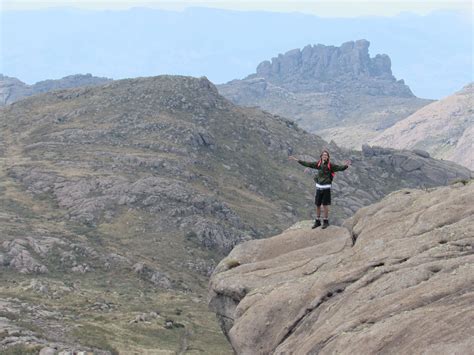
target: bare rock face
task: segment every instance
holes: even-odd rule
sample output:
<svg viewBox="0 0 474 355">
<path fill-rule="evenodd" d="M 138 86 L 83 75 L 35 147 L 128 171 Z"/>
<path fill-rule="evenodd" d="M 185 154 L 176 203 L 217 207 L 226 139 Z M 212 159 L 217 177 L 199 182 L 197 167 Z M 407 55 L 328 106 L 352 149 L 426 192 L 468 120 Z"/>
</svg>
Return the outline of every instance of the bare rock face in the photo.
<svg viewBox="0 0 474 355">
<path fill-rule="evenodd" d="M 452 95 L 430 104 L 424 107 L 387 129 L 371 140 L 372 144 L 399 149 L 422 149 L 429 152 L 435 158 L 453 161 L 474 170 L 474 160 L 472 152 L 472 143 L 474 139 L 474 83 L 470 83 L 461 90 Z"/>
<path fill-rule="evenodd" d="M 465 186 L 460 183 L 452 186 L 428 190 L 401 190 L 391 194 L 378 203 L 362 209 L 345 222 L 344 227 L 330 227 L 325 230 L 295 228 L 269 239 L 252 241 L 239 245 L 218 265 L 210 282 L 210 307 L 216 312 L 222 328 L 237 354 L 297 354 L 452 353 L 469 354 L 474 347 L 474 308 L 474 222 L 474 183 L 469 183 Z"/>
<path fill-rule="evenodd" d="M 387 54 L 378 54 L 375 58 L 370 58 L 368 49 L 370 44 L 367 40 L 344 42 L 340 47 L 320 45 L 306 46 L 302 50 L 298 49 L 291 50 L 269 61 L 265 61 L 259 64 L 255 75 L 249 77 L 264 77 L 270 82 L 295 92 L 299 91 L 326 92 L 336 90 L 358 89 L 370 95 L 390 95 L 406 97 L 414 96 L 408 86 L 404 84 L 403 80 L 397 81 L 391 72 L 391 60 Z"/>
</svg>

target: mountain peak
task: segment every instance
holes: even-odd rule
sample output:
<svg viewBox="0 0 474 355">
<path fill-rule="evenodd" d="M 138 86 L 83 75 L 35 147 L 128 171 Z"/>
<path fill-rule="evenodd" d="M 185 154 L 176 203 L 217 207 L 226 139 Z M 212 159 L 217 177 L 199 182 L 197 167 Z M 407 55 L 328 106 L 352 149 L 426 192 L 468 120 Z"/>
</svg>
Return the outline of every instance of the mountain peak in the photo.
<svg viewBox="0 0 474 355">
<path fill-rule="evenodd" d="M 408 86 L 401 80 L 397 81 L 392 74 L 390 57 L 385 54 L 378 54 L 372 59 L 369 54 L 370 42 L 364 39 L 346 42 L 339 47 L 319 44 L 305 46 L 302 50 L 294 49 L 269 60 L 264 61 L 257 66 L 256 73 L 248 77 L 262 77 L 274 84 L 295 92 L 308 91 L 325 92 L 339 90 L 358 90 L 369 95 L 387 95 L 405 97 L 410 97 L 414 96 Z"/>
<path fill-rule="evenodd" d="M 177 110 L 197 112 L 203 113 L 210 109 L 220 109 L 231 104 L 217 92 L 217 88 L 205 77 L 196 78 L 187 76 L 164 75 L 159 76 L 135 78 L 114 81 L 101 88 L 97 88 L 97 95 L 104 95 L 114 101 L 124 102 L 128 101 L 148 107 L 158 108 L 173 111 Z"/>
</svg>

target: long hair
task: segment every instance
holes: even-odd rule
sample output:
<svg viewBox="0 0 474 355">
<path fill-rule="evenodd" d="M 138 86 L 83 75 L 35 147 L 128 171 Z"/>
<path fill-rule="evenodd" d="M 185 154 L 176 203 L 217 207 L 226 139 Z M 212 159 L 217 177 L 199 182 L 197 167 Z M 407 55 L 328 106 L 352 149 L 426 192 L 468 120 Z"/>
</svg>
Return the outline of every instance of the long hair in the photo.
<svg viewBox="0 0 474 355">
<path fill-rule="evenodd" d="M 322 159 L 322 157 L 323 153 L 327 153 L 328 157 L 328 162 L 330 159 L 330 155 L 328 151 L 329 150 L 323 150 L 320 155 L 320 159 Z"/>
<path fill-rule="evenodd" d="M 323 153 L 327 153 L 328 157 L 327 164 L 328 162 L 328 168 L 331 174 L 331 180 L 332 182 L 332 178 L 336 175 L 335 174 L 332 170 L 330 160 L 330 155 L 328 151 L 329 150 L 323 150 L 320 155 L 320 158 L 317 164 L 318 169 L 322 163 L 322 157 Z"/>
</svg>

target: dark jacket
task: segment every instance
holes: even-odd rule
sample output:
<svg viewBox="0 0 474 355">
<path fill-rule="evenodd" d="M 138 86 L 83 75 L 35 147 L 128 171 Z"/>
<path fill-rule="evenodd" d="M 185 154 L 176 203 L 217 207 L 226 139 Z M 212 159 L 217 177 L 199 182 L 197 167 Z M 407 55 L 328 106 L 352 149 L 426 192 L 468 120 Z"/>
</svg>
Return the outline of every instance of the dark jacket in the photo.
<svg viewBox="0 0 474 355">
<path fill-rule="evenodd" d="M 309 162 L 298 160 L 298 163 L 302 165 L 313 169 L 317 169 L 318 173 L 314 177 L 314 181 L 319 184 L 323 185 L 332 183 L 332 179 L 331 172 L 342 171 L 348 168 L 348 165 L 338 165 L 331 163 L 331 171 L 329 170 L 328 166 L 328 162 L 322 162 L 318 169 L 318 161 L 314 162 Z"/>
</svg>

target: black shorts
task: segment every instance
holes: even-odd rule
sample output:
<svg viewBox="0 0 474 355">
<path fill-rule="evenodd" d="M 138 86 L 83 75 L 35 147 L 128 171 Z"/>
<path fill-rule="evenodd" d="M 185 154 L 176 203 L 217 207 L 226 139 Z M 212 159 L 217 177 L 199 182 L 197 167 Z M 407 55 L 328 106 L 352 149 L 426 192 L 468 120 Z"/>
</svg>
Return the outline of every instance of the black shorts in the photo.
<svg viewBox="0 0 474 355">
<path fill-rule="evenodd" d="M 329 188 L 325 189 L 316 189 L 315 202 L 316 206 L 327 205 L 331 205 L 331 189 Z"/>
</svg>

